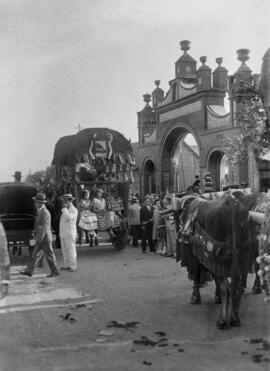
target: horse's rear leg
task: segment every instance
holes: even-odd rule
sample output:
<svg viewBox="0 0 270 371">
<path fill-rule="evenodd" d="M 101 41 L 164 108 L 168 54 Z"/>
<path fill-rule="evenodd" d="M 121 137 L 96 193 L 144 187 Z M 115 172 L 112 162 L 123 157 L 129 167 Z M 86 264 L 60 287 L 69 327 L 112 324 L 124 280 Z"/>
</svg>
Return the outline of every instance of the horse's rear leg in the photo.
<svg viewBox="0 0 270 371">
<path fill-rule="evenodd" d="M 219 288 L 220 288 L 221 304 L 221 308 L 220 317 L 218 321 L 217 320 L 217 325 L 218 329 L 227 329 L 229 326 L 228 316 L 229 298 L 229 288 L 227 278 L 225 278 L 217 280 Z"/>
<path fill-rule="evenodd" d="M 213 274 L 213 277 L 215 281 L 216 288 L 215 293 L 214 303 L 217 304 L 221 304 L 221 299 L 220 286 L 219 282 Z"/>
<path fill-rule="evenodd" d="M 230 318 L 230 326 L 237 327 L 241 326 L 240 325 L 239 310 L 241 295 L 241 281 L 239 276 L 236 280 L 235 285 L 235 287 L 233 287 L 233 281 L 231 287 L 231 292 L 232 308 Z"/>
<path fill-rule="evenodd" d="M 261 294 L 262 292 L 261 282 L 260 278 L 257 273 L 260 267 L 258 263 L 257 262 L 256 260 L 254 264 L 255 272 L 255 279 L 253 284 L 252 291 L 255 294 Z"/>
<path fill-rule="evenodd" d="M 190 304 L 199 304 L 201 303 L 200 288 L 200 271 L 201 269 L 199 261 L 195 258 L 196 260 L 194 263 L 192 267 L 193 272 L 193 281 L 194 283 L 192 295 L 190 300 Z"/>
</svg>

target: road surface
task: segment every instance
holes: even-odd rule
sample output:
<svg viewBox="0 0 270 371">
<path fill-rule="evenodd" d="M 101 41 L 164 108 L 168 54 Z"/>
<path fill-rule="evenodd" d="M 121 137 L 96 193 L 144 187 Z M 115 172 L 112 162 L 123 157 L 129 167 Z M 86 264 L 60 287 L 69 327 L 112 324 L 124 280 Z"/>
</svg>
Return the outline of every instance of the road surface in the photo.
<svg viewBox="0 0 270 371">
<path fill-rule="evenodd" d="M 0 371 L 66 371 L 101 370 L 116 371 L 150 370 L 161 371 L 199 371 L 270 370 L 269 333 L 269 306 L 263 303 L 263 295 L 252 295 L 250 291 L 251 281 L 246 294 L 242 298 L 240 311 L 242 326 L 221 331 L 216 328 L 216 323 L 219 313 L 219 305 L 213 304 L 214 286 L 212 282 L 202 289 L 202 305 L 190 305 L 191 283 L 187 278 L 186 271 L 177 264 L 174 259 L 162 257 L 153 253 L 142 254 L 140 249 L 128 247 L 120 253 L 114 250 L 110 244 L 93 248 L 81 247 L 78 251 L 78 270 L 74 273 L 63 271 L 57 278 L 45 278 L 48 271 L 47 265 L 37 271 L 33 277 L 29 278 L 18 273 L 27 260 L 26 251 L 22 257 L 12 257 L 10 295 L 0 302 L 0 322 L 1 326 L 0 347 Z M 56 250 L 58 265 L 62 265 L 61 250 Z"/>
</svg>

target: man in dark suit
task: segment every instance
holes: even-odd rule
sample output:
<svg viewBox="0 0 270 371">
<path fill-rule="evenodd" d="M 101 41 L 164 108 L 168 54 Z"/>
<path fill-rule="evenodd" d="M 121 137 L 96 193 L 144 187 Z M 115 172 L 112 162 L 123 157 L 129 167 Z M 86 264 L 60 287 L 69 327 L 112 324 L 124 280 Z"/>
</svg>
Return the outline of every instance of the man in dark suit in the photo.
<svg viewBox="0 0 270 371">
<path fill-rule="evenodd" d="M 57 267 L 56 258 L 52 246 L 51 218 L 51 216 L 48 210 L 45 205 L 46 201 L 46 196 L 42 193 L 37 193 L 36 197 L 34 197 L 35 205 L 37 209 L 37 215 L 35 221 L 35 241 L 36 241 L 31 260 L 27 266 L 25 270 L 20 271 L 21 274 L 29 276 L 32 276 L 35 269 L 39 264 L 44 252 L 45 257 L 51 271 L 51 273 L 46 277 L 54 277 L 60 275 Z"/>
<path fill-rule="evenodd" d="M 145 197 L 143 204 L 140 210 L 140 217 L 142 228 L 142 252 L 145 253 L 146 251 L 146 240 L 148 241 L 149 247 L 151 252 L 155 252 L 155 250 L 154 243 L 152 238 L 153 230 L 153 218 L 154 208 L 151 204 L 149 197 Z"/>
</svg>

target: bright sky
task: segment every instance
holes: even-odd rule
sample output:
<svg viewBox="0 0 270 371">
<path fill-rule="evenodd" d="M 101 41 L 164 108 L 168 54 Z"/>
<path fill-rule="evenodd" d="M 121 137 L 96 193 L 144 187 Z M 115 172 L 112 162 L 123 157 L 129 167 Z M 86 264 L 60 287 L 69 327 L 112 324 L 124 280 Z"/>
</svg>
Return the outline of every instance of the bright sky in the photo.
<svg viewBox="0 0 270 371">
<path fill-rule="evenodd" d="M 138 0 L 0 0 L 0 126 L 1 130 L 0 141 L 1 170 L 0 181 L 11 181 L 13 172 L 20 169 L 25 177 L 28 172 L 43 169 L 51 163 L 55 143 L 62 136 L 76 133 L 76 127 L 106 126 L 120 131 L 128 138 L 137 141 L 137 112 L 143 108 L 142 94 L 154 90 L 154 80 L 160 79 L 162 88 L 167 91 L 168 81 L 174 78 L 174 63 L 182 53 L 178 41 L 186 39 L 191 41 L 190 53 L 197 61 L 202 54 L 208 57 L 207 63 L 213 70 L 216 66 L 215 58 L 221 56 L 230 74 L 234 73 L 240 65 L 236 58 L 236 49 L 247 48 L 251 50 L 248 64 L 255 74 L 260 72 L 262 56 L 270 46 L 269 28 L 270 0 Z"/>
</svg>

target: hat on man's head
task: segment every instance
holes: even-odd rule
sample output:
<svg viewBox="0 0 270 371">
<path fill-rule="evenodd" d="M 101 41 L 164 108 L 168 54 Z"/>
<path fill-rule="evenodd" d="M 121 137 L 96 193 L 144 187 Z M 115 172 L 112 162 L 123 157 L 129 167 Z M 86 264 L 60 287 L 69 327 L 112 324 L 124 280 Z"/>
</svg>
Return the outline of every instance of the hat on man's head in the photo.
<svg viewBox="0 0 270 371">
<path fill-rule="evenodd" d="M 75 198 L 71 195 L 73 194 L 65 194 L 64 193 L 63 198 L 65 198 L 69 200 L 74 200 Z"/>
<path fill-rule="evenodd" d="M 46 195 L 42 193 L 37 193 L 35 197 L 33 197 L 33 200 L 37 202 L 44 203 L 46 203 L 47 202 L 46 197 Z"/>
<path fill-rule="evenodd" d="M 131 202 L 137 202 L 138 201 L 137 197 L 133 196 L 131 198 Z"/>
</svg>

